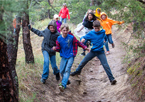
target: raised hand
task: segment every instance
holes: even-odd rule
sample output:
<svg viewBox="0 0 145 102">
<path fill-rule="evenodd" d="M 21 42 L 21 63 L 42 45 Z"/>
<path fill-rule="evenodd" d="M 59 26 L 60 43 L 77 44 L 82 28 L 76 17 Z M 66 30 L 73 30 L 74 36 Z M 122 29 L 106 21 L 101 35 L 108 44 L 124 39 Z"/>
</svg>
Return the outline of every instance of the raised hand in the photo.
<svg viewBox="0 0 145 102">
<path fill-rule="evenodd" d="M 33 29 L 32 28 L 30 24 L 28 26 L 29 30 Z"/>
</svg>

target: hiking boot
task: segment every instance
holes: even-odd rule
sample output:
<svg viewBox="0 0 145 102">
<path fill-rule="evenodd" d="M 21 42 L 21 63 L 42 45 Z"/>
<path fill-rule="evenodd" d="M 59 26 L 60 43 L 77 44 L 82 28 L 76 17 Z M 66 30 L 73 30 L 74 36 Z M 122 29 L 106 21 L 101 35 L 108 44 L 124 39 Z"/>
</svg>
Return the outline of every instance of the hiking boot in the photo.
<svg viewBox="0 0 145 102">
<path fill-rule="evenodd" d="M 117 81 L 115 79 L 111 81 L 111 85 L 115 85 Z"/>
<path fill-rule="evenodd" d="M 74 71 L 76 72 L 71 72 L 70 74 L 71 76 L 80 75 L 81 72 L 78 72 Z"/>
<path fill-rule="evenodd" d="M 111 53 L 108 51 L 107 50 L 106 55 L 109 55 Z"/>
<path fill-rule="evenodd" d="M 46 80 L 41 78 L 40 82 L 41 80 L 41 83 L 45 84 L 46 82 Z"/>
<path fill-rule="evenodd" d="M 60 82 L 59 86 L 59 90 L 62 92 L 64 92 L 64 88 L 65 89 L 63 85 L 62 86 Z"/>
<path fill-rule="evenodd" d="M 83 53 L 80 54 L 83 56 L 85 56 L 86 55 L 84 51 Z"/>
<path fill-rule="evenodd" d="M 115 46 L 114 42 L 112 45 L 112 48 L 116 47 Z"/>
<path fill-rule="evenodd" d="M 67 85 L 71 84 L 70 80 L 68 80 Z"/>
<path fill-rule="evenodd" d="M 56 75 L 56 80 L 59 81 L 60 79 L 60 74 L 58 72 Z"/>
</svg>

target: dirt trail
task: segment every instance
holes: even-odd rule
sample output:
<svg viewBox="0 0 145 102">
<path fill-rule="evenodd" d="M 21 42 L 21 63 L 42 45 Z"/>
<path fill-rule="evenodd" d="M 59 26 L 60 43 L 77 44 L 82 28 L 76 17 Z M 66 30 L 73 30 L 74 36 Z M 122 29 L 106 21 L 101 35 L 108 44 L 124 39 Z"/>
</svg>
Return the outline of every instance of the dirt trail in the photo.
<svg viewBox="0 0 145 102">
<path fill-rule="evenodd" d="M 84 68 L 80 76 L 78 77 L 70 77 L 71 83 L 63 93 L 59 92 L 58 85 L 60 82 L 55 81 L 55 77 L 52 73 L 52 69 L 50 72 L 49 77 L 45 84 L 40 84 L 41 73 L 39 77 L 32 78 L 35 82 L 33 86 L 31 91 L 33 91 L 37 93 L 36 98 L 34 102 L 134 102 L 133 99 L 130 99 L 131 89 L 131 87 L 128 81 L 128 76 L 126 72 L 126 65 L 122 63 L 124 57 L 126 53 L 121 44 L 119 40 L 114 40 L 115 44 L 115 48 L 113 50 L 110 45 L 110 50 L 111 54 L 107 56 L 108 62 L 112 71 L 113 74 L 117 81 L 117 85 L 112 86 L 109 81 L 107 76 L 102 66 L 101 64 L 100 66 L 100 61 L 97 61 L 94 59 L 87 64 Z M 76 69 L 83 57 L 78 54 L 73 65 L 72 70 L 73 71 Z M 82 49 L 79 49 L 79 54 L 82 52 Z M 116 33 L 116 29 L 113 29 L 114 33 Z"/>
<path fill-rule="evenodd" d="M 113 74 L 117 81 L 117 84 L 113 86 L 111 85 L 105 72 L 102 66 L 101 64 L 100 66 L 100 61 L 97 61 L 94 59 L 86 65 L 83 71 L 83 75 L 81 77 L 83 82 L 82 83 L 86 90 L 85 90 L 87 94 L 86 95 L 80 102 L 82 101 L 83 102 L 134 102 L 132 98 L 131 100 L 129 97 L 131 91 L 131 87 L 128 81 L 128 76 L 126 72 L 126 65 L 122 63 L 124 57 L 126 53 L 125 52 L 119 40 L 117 42 L 114 38 L 115 48 L 112 49 L 110 45 L 110 50 L 111 54 L 109 55 L 107 55 L 107 59 Z"/>
</svg>

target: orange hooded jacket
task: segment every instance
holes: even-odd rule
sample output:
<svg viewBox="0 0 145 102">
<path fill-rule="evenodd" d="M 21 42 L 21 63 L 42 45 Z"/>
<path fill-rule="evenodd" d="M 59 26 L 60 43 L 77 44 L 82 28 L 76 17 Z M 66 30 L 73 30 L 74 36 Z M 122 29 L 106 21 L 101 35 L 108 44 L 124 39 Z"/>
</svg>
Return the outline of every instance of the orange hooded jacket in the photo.
<svg viewBox="0 0 145 102">
<path fill-rule="evenodd" d="M 120 24 L 124 23 L 124 21 L 120 22 L 121 21 L 116 21 L 108 18 L 107 14 L 103 12 L 102 11 L 101 16 L 104 15 L 106 15 L 106 19 L 104 20 L 101 19 L 100 21 L 101 25 L 106 32 L 105 31 L 106 35 L 112 34 L 111 28 L 112 30 L 112 25 L 116 24 Z"/>
</svg>

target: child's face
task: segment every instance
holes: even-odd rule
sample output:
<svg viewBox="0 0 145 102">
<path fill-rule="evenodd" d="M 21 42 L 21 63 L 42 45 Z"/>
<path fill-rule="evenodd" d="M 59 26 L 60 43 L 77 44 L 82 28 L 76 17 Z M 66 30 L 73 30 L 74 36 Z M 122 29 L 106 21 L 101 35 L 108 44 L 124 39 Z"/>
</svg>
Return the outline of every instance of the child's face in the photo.
<svg viewBox="0 0 145 102">
<path fill-rule="evenodd" d="M 69 30 L 64 27 L 61 31 L 63 36 L 66 37 L 69 31 Z"/>
<path fill-rule="evenodd" d="M 49 29 L 52 33 L 55 32 L 55 28 L 53 26 L 49 26 Z"/>
<path fill-rule="evenodd" d="M 95 31 L 96 32 L 100 31 L 100 27 L 94 27 L 93 25 L 93 27 Z"/>
<path fill-rule="evenodd" d="M 93 17 L 90 13 L 88 16 L 89 21 L 90 20 L 94 19 L 93 18 Z"/>
<path fill-rule="evenodd" d="M 106 19 L 106 15 L 103 14 L 101 17 L 103 21 L 104 20 Z"/>
<path fill-rule="evenodd" d="M 100 10 L 97 10 L 97 13 L 100 14 L 101 13 Z"/>
<path fill-rule="evenodd" d="M 58 18 L 56 18 L 55 21 L 58 21 Z"/>
</svg>

